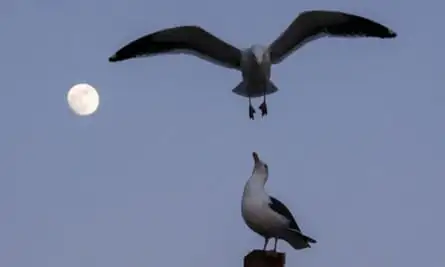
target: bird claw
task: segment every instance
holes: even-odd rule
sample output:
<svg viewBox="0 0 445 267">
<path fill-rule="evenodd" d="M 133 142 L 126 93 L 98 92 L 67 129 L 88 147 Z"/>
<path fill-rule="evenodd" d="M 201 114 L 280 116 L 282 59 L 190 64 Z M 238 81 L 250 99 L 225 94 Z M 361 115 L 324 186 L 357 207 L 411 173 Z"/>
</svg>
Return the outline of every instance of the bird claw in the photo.
<svg viewBox="0 0 445 267">
<path fill-rule="evenodd" d="M 249 118 L 252 120 L 254 120 L 254 113 L 256 113 L 255 109 L 250 105 L 249 108 Z"/>
<path fill-rule="evenodd" d="M 262 112 L 262 117 L 263 117 L 268 114 L 267 110 L 267 106 L 266 102 L 263 102 L 259 107 L 259 108 Z"/>
</svg>

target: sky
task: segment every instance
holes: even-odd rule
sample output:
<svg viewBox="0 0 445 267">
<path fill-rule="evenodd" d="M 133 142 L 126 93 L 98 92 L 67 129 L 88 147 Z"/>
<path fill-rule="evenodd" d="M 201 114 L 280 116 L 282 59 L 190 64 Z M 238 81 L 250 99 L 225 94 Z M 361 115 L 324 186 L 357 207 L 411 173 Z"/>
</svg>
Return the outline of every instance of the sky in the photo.
<svg viewBox="0 0 445 267">
<path fill-rule="evenodd" d="M 28 1 L 16 0 L 0 3 L 1 62 L 0 119 L 2 123 L 0 145 L 0 267 L 171 266 L 242 266 L 242 257 L 252 250 L 262 248 L 263 239 L 248 229 L 241 218 L 241 198 L 244 185 L 253 168 L 252 152 L 256 151 L 269 166 L 270 174 L 266 189 L 290 208 L 303 231 L 318 241 L 311 249 L 295 251 L 284 241 L 279 241 L 279 250 L 287 253 L 286 266 L 362 266 L 442 267 L 445 263 L 443 248 L 445 216 L 443 209 L 445 176 L 445 97 L 443 67 L 443 1 L 328 0 L 274 1 L 242 1 L 170 0 L 158 1 L 126 0 Z M 251 121 L 248 116 L 248 100 L 230 92 L 241 80 L 241 74 L 190 56 L 169 56 L 110 63 L 106 59 L 124 44 L 142 35 L 164 28 L 185 24 L 199 25 L 239 48 L 245 48 L 256 43 L 266 45 L 273 41 L 298 13 L 310 9 L 339 10 L 365 16 L 388 26 L 399 34 L 392 40 L 324 38 L 306 45 L 272 69 L 272 79 L 280 90 L 268 98 L 269 116 Z M 66 93 L 71 86 L 82 81 L 97 87 L 101 100 L 99 110 L 91 117 L 76 117 L 66 104 Z M 255 99 L 254 106 L 259 107 L 262 99 Z"/>
</svg>

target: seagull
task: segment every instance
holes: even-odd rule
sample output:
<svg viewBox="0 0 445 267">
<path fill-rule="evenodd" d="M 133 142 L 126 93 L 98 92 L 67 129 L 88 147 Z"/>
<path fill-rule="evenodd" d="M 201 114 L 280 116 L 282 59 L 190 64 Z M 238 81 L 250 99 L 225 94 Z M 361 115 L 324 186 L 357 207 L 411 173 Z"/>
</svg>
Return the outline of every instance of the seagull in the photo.
<svg viewBox="0 0 445 267">
<path fill-rule="evenodd" d="M 288 242 L 294 249 L 298 250 L 311 247 L 309 243 L 316 243 L 316 240 L 302 233 L 302 232 L 292 214 L 284 204 L 275 198 L 267 194 L 264 187 L 268 179 L 268 165 L 260 160 L 257 153 L 253 151 L 254 165 L 252 174 L 245 186 L 242 199 L 242 217 L 249 228 L 258 234 L 264 237 L 265 241 L 263 251 L 265 251 L 270 238 L 275 238 L 274 252 L 276 252 L 277 244 L 278 239 L 282 239 Z"/>
<path fill-rule="evenodd" d="M 273 94 L 279 90 L 271 80 L 271 66 L 280 63 L 293 52 L 308 42 L 325 36 L 336 37 L 365 37 L 394 38 L 398 35 L 387 27 L 369 19 L 356 15 L 337 11 L 315 10 L 301 12 L 286 29 L 268 46 L 254 44 L 249 48 L 242 50 L 217 37 L 199 26 L 189 25 L 168 28 L 144 36 L 129 43 L 121 48 L 109 58 L 109 62 L 116 62 L 138 57 L 145 57 L 163 54 L 190 54 L 224 67 L 242 72 L 242 81 L 231 91 L 238 95 L 249 99 L 249 118 L 253 120 L 255 111 L 251 102 L 251 98 L 263 97 L 263 101 L 259 108 L 262 112 L 262 117 L 268 114 L 266 99 L 266 95 Z"/>
</svg>

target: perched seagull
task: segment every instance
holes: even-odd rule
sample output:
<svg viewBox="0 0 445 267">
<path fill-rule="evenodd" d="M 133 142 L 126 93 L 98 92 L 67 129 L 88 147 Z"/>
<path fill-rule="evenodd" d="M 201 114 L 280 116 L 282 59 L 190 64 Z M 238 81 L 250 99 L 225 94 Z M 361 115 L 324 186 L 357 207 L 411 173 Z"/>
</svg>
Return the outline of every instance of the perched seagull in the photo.
<svg viewBox="0 0 445 267">
<path fill-rule="evenodd" d="M 265 238 L 263 250 L 266 250 L 267 245 L 270 238 L 274 238 L 275 242 L 274 251 L 276 251 L 278 239 L 282 239 L 288 242 L 293 248 L 297 250 L 311 247 L 309 243 L 316 243 L 316 241 L 310 237 L 303 234 L 293 216 L 287 207 L 277 199 L 267 194 L 264 187 L 268 179 L 268 165 L 260 160 L 257 153 L 253 151 L 254 165 L 252 174 L 245 186 L 242 201 L 242 215 L 245 222 L 249 228 Z"/>
<path fill-rule="evenodd" d="M 270 79 L 272 64 L 278 64 L 294 51 L 310 41 L 324 36 L 393 38 L 397 36 L 395 32 L 385 26 L 366 18 L 351 14 L 335 11 L 312 10 L 300 13 L 282 34 L 267 47 L 259 45 L 254 45 L 242 51 L 224 41 L 198 26 L 182 26 L 165 29 L 144 36 L 125 45 L 109 58 L 109 62 L 116 62 L 138 57 L 143 57 L 169 53 L 180 53 L 191 54 L 225 67 L 241 71 L 243 80 L 232 90 L 235 94 L 249 98 L 249 118 L 253 120 L 255 111 L 251 103 L 251 98 L 263 97 L 263 101 L 259 108 L 262 112 L 262 116 L 267 115 L 266 95 L 274 93 L 279 90 Z"/>
</svg>

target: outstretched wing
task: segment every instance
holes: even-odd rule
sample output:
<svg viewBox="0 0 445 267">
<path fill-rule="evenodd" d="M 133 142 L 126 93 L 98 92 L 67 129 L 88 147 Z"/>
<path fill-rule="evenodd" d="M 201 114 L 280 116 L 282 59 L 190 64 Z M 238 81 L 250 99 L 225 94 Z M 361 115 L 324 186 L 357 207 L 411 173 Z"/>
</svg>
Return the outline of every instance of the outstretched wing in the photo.
<svg viewBox="0 0 445 267">
<path fill-rule="evenodd" d="M 393 38 L 397 36 L 395 32 L 383 25 L 369 19 L 360 16 L 336 11 L 313 10 L 302 12 L 274 42 L 269 47 L 271 61 L 275 64 L 280 62 L 291 53 L 305 44 L 318 38 L 328 36 L 351 37 L 368 37 Z"/>
<path fill-rule="evenodd" d="M 200 27 L 196 26 L 180 26 L 161 30 L 144 36 L 131 42 L 120 49 L 112 56 L 109 59 L 110 62 L 116 62 L 138 57 L 143 57 L 160 54 L 180 52 L 188 54 L 191 54 L 225 67 L 239 69 L 241 60 L 241 51 L 237 48 L 216 37 Z"/>
</svg>

